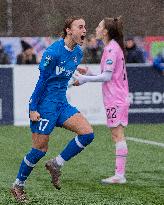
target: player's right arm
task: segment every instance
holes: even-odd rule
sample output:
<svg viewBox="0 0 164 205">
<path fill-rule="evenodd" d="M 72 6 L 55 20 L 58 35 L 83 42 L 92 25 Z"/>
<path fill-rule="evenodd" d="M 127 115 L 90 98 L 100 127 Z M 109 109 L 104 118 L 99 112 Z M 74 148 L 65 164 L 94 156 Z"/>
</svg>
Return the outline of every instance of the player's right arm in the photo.
<svg viewBox="0 0 164 205">
<path fill-rule="evenodd" d="M 40 119 L 40 114 L 36 111 L 30 111 L 30 120 L 35 121 L 39 121 Z"/>
<path fill-rule="evenodd" d="M 94 76 L 98 75 L 98 73 L 94 73 L 89 67 L 78 67 L 77 70 L 80 74 L 90 76 Z"/>
<path fill-rule="evenodd" d="M 54 64 L 55 58 L 54 60 L 54 55 L 53 55 L 51 50 L 46 50 L 43 55 L 42 59 L 39 66 L 40 74 L 39 79 L 37 83 L 34 91 L 30 99 L 29 104 L 30 118 L 32 121 L 36 121 L 40 119 L 40 115 L 37 110 L 38 104 L 41 97 L 45 89 L 47 79 L 49 78 L 51 71 L 52 68 Z"/>
<path fill-rule="evenodd" d="M 88 76 L 79 74 L 76 75 L 74 84 L 72 85 L 77 86 L 78 86 L 83 84 L 87 82 L 106 82 L 111 80 L 112 76 L 112 72 L 110 71 L 105 71 L 101 73 L 102 74 L 92 76 Z"/>
</svg>

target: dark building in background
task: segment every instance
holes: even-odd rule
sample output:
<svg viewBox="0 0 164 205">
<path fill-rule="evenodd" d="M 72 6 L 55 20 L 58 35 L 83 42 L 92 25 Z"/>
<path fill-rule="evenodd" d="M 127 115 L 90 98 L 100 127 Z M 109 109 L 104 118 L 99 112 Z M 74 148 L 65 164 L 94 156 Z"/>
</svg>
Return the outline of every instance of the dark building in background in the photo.
<svg viewBox="0 0 164 205">
<path fill-rule="evenodd" d="M 164 17 L 163 0 L 150 0 L 146 1 L 140 0 L 135 1 L 123 0 L 125 1 L 119 0 L 114 1 L 112 0 L 87 0 L 83 1 L 77 0 L 34 0 L 0 0 L 0 36 L 48 36 L 59 33 L 62 31 L 63 22 L 65 18 L 71 15 L 80 15 L 84 16 L 86 20 L 89 33 L 93 33 L 95 27 L 97 26 L 98 22 L 106 16 L 115 16 L 122 15 L 126 23 L 125 26 L 125 34 L 144 35 L 164 35 L 163 26 L 164 28 Z M 10 7 L 12 7 L 12 13 Z M 10 32 L 8 31 L 10 28 Z"/>
<path fill-rule="evenodd" d="M 7 35 L 7 26 L 6 28 L 7 24 L 7 4 L 6 0 L 0 0 L 0 36 L 3 36 Z"/>
</svg>

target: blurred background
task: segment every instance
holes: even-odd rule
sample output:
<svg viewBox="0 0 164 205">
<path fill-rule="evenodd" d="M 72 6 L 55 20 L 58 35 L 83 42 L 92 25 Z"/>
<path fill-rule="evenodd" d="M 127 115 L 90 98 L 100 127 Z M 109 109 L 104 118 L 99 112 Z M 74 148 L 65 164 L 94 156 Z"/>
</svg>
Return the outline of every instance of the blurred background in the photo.
<svg viewBox="0 0 164 205">
<path fill-rule="evenodd" d="M 83 1 L 77 0 L 34 0 L 0 0 L 0 80 L 0 124 L 6 124 L 15 123 L 15 119 L 19 116 L 19 122 L 24 121 L 21 115 L 27 116 L 25 122 L 28 122 L 28 99 L 37 80 L 38 74 L 37 68 L 45 49 L 51 44 L 58 39 L 63 28 L 64 21 L 68 16 L 79 15 L 85 18 L 88 32 L 83 47 L 84 55 L 82 63 L 86 66 L 99 70 L 99 64 L 103 49 L 103 43 L 95 38 L 95 29 L 100 21 L 105 17 L 116 17 L 122 15 L 124 22 L 124 37 L 127 68 L 129 81 L 131 105 L 130 116 L 130 121 L 138 123 L 142 121 L 148 123 L 157 121 L 161 122 L 163 117 L 164 112 L 163 108 L 164 102 L 163 82 L 164 77 L 164 0 L 151 0 L 145 1 L 139 0 L 135 1 L 123 0 L 125 1 L 118 0 L 114 1 L 110 0 L 87 0 Z M 104 122 L 103 120 L 97 121 L 98 116 L 104 115 L 103 110 L 93 106 L 101 107 L 101 94 L 97 103 L 93 103 L 87 111 L 88 102 L 85 107 L 79 105 L 81 109 L 92 122 Z M 83 92 L 87 96 L 80 96 L 72 87 L 69 96 L 70 101 L 80 104 L 81 100 L 77 101 L 73 96 L 78 94 L 78 99 L 84 98 L 88 99 L 88 92 L 84 89 L 89 89 L 93 96 L 95 102 L 92 85 L 87 85 L 91 87 L 82 86 Z M 161 118 L 154 120 L 151 113 L 155 116 L 160 114 Z M 21 109 L 22 113 L 17 112 Z M 93 117 L 96 112 L 97 116 Z"/>
<path fill-rule="evenodd" d="M 62 30 L 64 21 L 68 16 L 75 15 L 83 16 L 86 20 L 88 33 L 88 37 L 84 46 L 85 54 L 84 62 L 91 63 L 95 63 L 99 62 L 102 46 L 102 44 L 94 39 L 94 35 L 95 29 L 101 19 L 102 19 L 106 16 L 116 17 L 117 16 L 122 15 L 125 23 L 124 28 L 125 39 L 133 36 L 133 38 L 138 47 L 143 51 L 144 58 L 144 62 L 152 62 L 153 58 L 159 54 L 164 46 L 164 4 L 162 0 L 151 0 L 145 1 L 139 0 L 130 2 L 127 0 L 122 1 L 120 0 L 115 1 L 109 0 L 87 0 L 83 1 L 77 0 L 46 0 L 48 1 L 40 0 L 0 0 L 0 39 L 1 43 L 4 47 L 5 52 L 8 54 L 10 63 L 16 63 L 16 56 L 22 51 L 21 42 L 22 38 L 34 48 L 33 52 L 36 54 L 38 62 L 40 60 L 43 50 L 54 41 L 57 36 Z"/>
<path fill-rule="evenodd" d="M 71 86 L 67 91 L 68 100 L 72 105 L 77 107 L 93 126 L 96 138 L 93 143 L 78 157 L 70 161 L 70 166 L 65 165 L 62 177 L 62 189 L 59 193 L 52 188 L 44 169 L 45 158 L 34 171 L 27 187 L 31 204 L 40 205 L 54 204 L 81 205 L 164 205 L 164 140 L 163 136 L 164 130 L 164 0 L 38 0 L 0 0 L 0 157 L 0 204 L 7 205 L 16 204 L 9 194 L 9 188 L 15 177 L 22 157 L 29 148 L 31 141 L 29 122 L 29 111 L 28 107 L 29 99 L 35 87 L 39 74 L 38 65 L 45 49 L 51 44 L 58 39 L 63 28 L 64 20 L 69 16 L 76 15 L 85 17 L 88 32 L 83 47 L 84 56 L 81 67 L 85 65 L 96 72 L 100 72 L 99 65 L 104 45 L 95 38 L 95 29 L 100 21 L 105 17 L 116 17 L 122 15 L 124 22 L 124 37 L 127 73 L 128 74 L 130 106 L 129 113 L 129 124 L 126 129 L 129 151 L 127 170 L 128 185 L 120 186 L 104 187 L 99 183 L 101 178 L 113 173 L 114 163 L 114 145 L 110 138 L 110 134 L 106 125 L 106 116 L 103 105 L 101 83 L 90 83 L 77 87 Z M 58 154 L 73 136 L 75 134 L 56 127 L 52 135 L 46 160 Z"/>
</svg>

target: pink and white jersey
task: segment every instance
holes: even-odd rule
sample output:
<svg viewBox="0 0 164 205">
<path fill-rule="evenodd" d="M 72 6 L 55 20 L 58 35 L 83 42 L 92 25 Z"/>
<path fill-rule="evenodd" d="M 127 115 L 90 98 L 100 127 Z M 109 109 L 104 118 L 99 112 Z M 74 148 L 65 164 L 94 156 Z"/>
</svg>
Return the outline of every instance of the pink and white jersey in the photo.
<svg viewBox="0 0 164 205">
<path fill-rule="evenodd" d="M 107 107 L 115 104 L 124 106 L 125 105 L 129 105 L 129 99 L 128 94 L 129 96 L 128 82 L 126 69 L 123 51 L 122 50 L 119 45 L 115 40 L 111 40 L 108 45 L 104 48 L 104 50 L 101 61 L 101 72 L 103 72 L 107 70 L 112 71 L 112 79 L 109 81 L 103 83 L 102 85 L 103 99 L 105 107 Z"/>
</svg>

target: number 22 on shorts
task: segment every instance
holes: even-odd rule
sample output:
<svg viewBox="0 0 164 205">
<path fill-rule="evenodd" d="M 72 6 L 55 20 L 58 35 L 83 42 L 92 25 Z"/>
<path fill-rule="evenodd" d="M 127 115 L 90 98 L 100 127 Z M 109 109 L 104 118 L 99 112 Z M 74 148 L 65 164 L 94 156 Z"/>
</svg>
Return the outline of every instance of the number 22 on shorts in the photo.
<svg viewBox="0 0 164 205">
<path fill-rule="evenodd" d="M 107 118 L 110 119 L 116 118 L 116 108 L 114 107 L 110 107 L 112 108 L 108 108 L 107 111 Z"/>
</svg>

